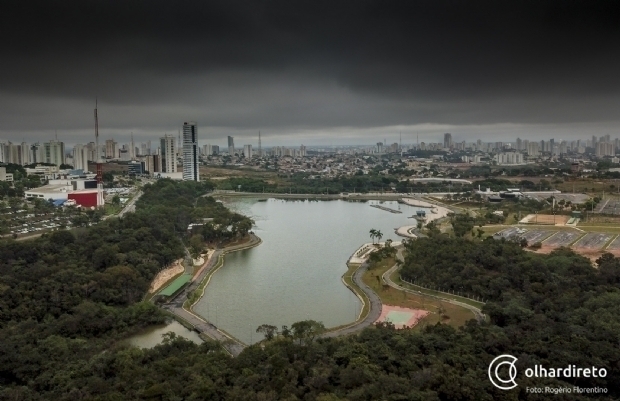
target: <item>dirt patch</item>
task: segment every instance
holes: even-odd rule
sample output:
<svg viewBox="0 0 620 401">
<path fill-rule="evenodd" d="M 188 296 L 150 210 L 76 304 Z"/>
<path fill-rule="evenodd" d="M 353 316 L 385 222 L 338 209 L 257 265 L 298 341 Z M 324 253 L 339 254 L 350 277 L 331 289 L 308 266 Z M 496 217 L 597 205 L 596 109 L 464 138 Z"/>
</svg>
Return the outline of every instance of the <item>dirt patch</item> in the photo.
<svg viewBox="0 0 620 401">
<path fill-rule="evenodd" d="M 162 286 L 175 276 L 183 272 L 184 270 L 183 259 L 179 259 L 173 263 L 170 267 L 159 272 L 152 282 L 149 291 L 151 293 L 158 291 Z"/>
<path fill-rule="evenodd" d="M 198 269 L 194 268 L 195 272 L 193 276 L 194 278 L 199 276 L 206 267 L 211 259 L 215 251 L 216 250 L 208 250 L 207 253 L 201 255 L 202 260 L 203 258 L 203 262 L 202 264 Z"/>
</svg>

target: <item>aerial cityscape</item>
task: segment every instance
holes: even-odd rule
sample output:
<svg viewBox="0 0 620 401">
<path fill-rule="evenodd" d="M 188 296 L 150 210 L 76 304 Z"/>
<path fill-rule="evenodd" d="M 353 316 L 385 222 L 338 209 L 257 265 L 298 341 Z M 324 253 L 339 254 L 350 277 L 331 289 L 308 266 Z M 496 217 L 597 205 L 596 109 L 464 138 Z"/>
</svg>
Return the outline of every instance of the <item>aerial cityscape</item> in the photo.
<svg viewBox="0 0 620 401">
<path fill-rule="evenodd" d="M 0 400 L 437 400 L 620 400 L 620 55 L 620 5 L 609 1 L 465 2 L 436 1 L 276 2 L 85 2 L 15 2 L 3 11 L 0 92 Z"/>
</svg>

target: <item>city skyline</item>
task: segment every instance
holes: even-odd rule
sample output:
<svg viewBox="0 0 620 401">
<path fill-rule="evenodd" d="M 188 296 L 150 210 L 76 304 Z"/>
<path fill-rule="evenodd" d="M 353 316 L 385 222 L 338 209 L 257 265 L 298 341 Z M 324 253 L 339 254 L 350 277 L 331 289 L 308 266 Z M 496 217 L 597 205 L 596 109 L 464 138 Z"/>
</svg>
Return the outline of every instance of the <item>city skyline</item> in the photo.
<svg viewBox="0 0 620 401">
<path fill-rule="evenodd" d="M 420 3 L 416 2 L 315 2 L 307 3 L 201 2 L 177 4 L 154 4 L 147 1 L 92 3 L 69 1 L 61 7 L 49 2 L 16 3 L 6 9 L 0 29 L 7 39 L 0 47 L 8 62 L 0 67 L 0 139 L 42 141 L 53 139 L 55 130 L 67 145 L 86 142 L 92 135 L 92 110 L 95 96 L 99 98 L 100 136 L 125 141 L 132 131 L 137 143 L 176 132 L 177 122 L 190 118 L 201 124 L 201 137 L 214 143 L 232 135 L 242 145 L 261 131 L 265 142 L 277 146 L 298 143 L 313 145 L 372 143 L 378 138 L 402 136 L 405 142 L 418 135 L 426 140 L 446 132 L 474 139 L 555 137 L 567 139 L 620 133 L 620 76 L 620 58 L 614 50 L 620 36 L 618 4 L 600 1 L 557 2 L 551 1 L 511 4 L 489 1 Z M 180 18 L 193 27 L 190 31 L 172 28 Z M 28 15 L 29 24 L 21 23 L 22 15 Z"/>
</svg>

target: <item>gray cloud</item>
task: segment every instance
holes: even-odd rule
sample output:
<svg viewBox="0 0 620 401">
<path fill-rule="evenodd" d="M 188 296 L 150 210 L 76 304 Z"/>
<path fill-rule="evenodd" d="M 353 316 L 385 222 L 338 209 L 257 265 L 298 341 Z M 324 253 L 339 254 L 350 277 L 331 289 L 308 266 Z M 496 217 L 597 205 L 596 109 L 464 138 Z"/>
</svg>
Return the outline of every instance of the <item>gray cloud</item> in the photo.
<svg viewBox="0 0 620 401">
<path fill-rule="evenodd" d="M 426 127 L 453 127 L 453 131 L 474 136 L 476 127 L 482 135 L 530 135 L 532 126 L 570 136 L 602 130 L 618 131 L 617 111 L 620 104 L 620 57 L 615 49 L 620 37 L 618 5 L 605 1 L 530 1 L 513 3 L 492 1 L 338 2 L 303 1 L 231 2 L 169 2 L 151 1 L 116 1 L 14 2 L 0 15 L 1 51 L 0 78 L 0 135 L 12 140 L 25 133 L 37 137 L 58 129 L 72 138 L 91 135 L 93 98 L 99 96 L 102 134 L 124 136 L 133 130 L 140 138 L 175 131 L 184 120 L 197 120 L 208 134 L 223 136 L 230 132 L 241 136 L 261 130 L 272 133 L 274 142 L 291 140 L 283 135 L 318 142 L 333 136 L 352 141 L 400 127 L 422 130 Z M 500 126 L 507 131 L 490 133 Z"/>
</svg>

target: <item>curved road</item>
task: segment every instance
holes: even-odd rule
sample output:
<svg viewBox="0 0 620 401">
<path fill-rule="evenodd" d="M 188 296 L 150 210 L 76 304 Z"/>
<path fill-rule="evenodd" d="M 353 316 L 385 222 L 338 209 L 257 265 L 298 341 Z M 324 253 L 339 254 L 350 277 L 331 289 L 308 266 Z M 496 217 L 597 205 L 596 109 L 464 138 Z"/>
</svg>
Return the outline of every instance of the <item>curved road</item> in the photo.
<svg viewBox="0 0 620 401">
<path fill-rule="evenodd" d="M 387 284 L 391 287 L 399 290 L 414 294 L 419 295 L 435 298 L 447 303 L 453 304 L 470 310 L 474 315 L 476 319 L 480 322 L 484 321 L 486 318 L 479 308 L 465 303 L 448 298 L 437 295 L 426 294 L 419 291 L 409 289 L 401 286 L 393 282 L 390 277 L 398 268 L 398 264 L 395 264 L 392 268 L 388 269 L 382 276 L 383 282 Z M 400 247 L 397 253 L 397 257 L 400 261 L 404 261 L 402 253 L 404 248 Z"/>
<path fill-rule="evenodd" d="M 368 264 L 364 263 L 355 271 L 352 277 L 352 281 L 362 290 L 369 300 L 370 304 L 369 307 L 369 311 L 366 317 L 362 320 L 336 330 L 325 333 L 320 337 L 335 337 L 354 333 L 363 329 L 371 325 L 380 317 L 382 309 L 382 303 L 378 295 L 362 281 L 363 274 L 367 271 Z"/>
</svg>

